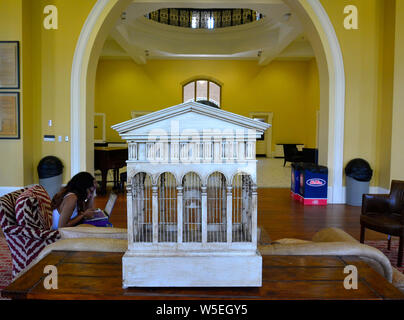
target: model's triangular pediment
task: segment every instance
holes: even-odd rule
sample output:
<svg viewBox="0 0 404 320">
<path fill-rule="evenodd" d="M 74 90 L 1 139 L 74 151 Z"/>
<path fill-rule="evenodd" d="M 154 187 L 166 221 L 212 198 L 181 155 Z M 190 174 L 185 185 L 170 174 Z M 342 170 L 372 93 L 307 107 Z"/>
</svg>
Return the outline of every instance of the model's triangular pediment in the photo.
<svg viewBox="0 0 404 320">
<path fill-rule="evenodd" d="M 202 132 L 208 130 L 220 130 L 224 131 L 229 130 L 254 130 L 258 133 L 262 134 L 270 125 L 262 122 L 219 109 L 196 102 L 187 102 L 142 116 L 142 117 L 132 119 L 111 127 L 123 137 L 127 137 L 131 135 L 147 135 L 155 131 L 158 135 L 158 130 L 165 130 L 170 132 L 174 129 L 182 132 L 185 130 L 197 132 Z"/>
</svg>

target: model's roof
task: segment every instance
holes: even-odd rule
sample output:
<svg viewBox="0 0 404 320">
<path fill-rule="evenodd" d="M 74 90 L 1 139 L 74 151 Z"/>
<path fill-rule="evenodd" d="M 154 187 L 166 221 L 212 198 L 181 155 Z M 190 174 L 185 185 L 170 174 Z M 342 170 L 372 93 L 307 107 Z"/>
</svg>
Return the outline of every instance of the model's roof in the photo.
<svg viewBox="0 0 404 320">
<path fill-rule="evenodd" d="M 136 118 L 112 126 L 119 134 L 124 136 L 135 131 L 144 131 L 140 129 L 152 130 L 158 128 L 160 124 L 167 128 L 169 120 L 175 120 L 180 122 L 180 130 L 189 129 L 199 130 L 208 129 L 223 129 L 232 128 L 237 129 L 241 128 L 255 130 L 262 133 L 271 126 L 266 123 L 233 113 L 199 103 L 195 102 L 187 102 L 174 106 L 170 107 Z"/>
</svg>

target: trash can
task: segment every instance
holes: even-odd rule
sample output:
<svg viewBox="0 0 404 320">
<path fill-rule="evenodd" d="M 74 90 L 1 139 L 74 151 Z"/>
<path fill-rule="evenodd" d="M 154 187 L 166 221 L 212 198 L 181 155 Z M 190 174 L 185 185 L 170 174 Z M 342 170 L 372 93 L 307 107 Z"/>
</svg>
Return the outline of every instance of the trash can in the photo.
<svg viewBox="0 0 404 320">
<path fill-rule="evenodd" d="M 39 184 L 43 186 L 48 193 L 51 199 L 52 199 L 55 194 L 60 190 L 62 184 L 63 166 L 62 162 L 56 157 L 52 156 L 47 156 L 40 160 L 37 168 L 39 179 Z"/>
<path fill-rule="evenodd" d="M 362 198 L 363 194 L 369 193 L 369 186 L 373 173 L 373 171 L 367 161 L 363 159 L 358 158 L 350 161 L 345 168 L 346 180 L 346 204 L 354 206 L 362 206 Z"/>
<path fill-rule="evenodd" d="M 300 176 L 300 194 L 301 196 L 300 201 L 305 205 L 327 205 L 328 193 L 328 169 L 327 167 L 309 163 L 305 165 L 302 169 Z"/>
</svg>

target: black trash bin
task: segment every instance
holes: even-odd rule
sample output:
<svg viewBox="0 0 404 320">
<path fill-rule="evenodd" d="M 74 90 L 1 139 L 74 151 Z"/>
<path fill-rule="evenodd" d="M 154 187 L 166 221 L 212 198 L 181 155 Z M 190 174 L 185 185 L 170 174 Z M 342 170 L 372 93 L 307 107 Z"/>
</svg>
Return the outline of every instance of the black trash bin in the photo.
<svg viewBox="0 0 404 320">
<path fill-rule="evenodd" d="M 60 190 L 62 184 L 62 180 L 63 170 L 64 167 L 60 159 L 54 156 L 47 156 L 40 160 L 37 168 L 39 179 L 39 184 L 43 186 L 48 193 L 51 199 L 52 199 L 55 194 Z"/>
<path fill-rule="evenodd" d="M 354 206 L 362 206 L 362 195 L 369 193 L 369 186 L 373 173 L 373 171 L 367 161 L 363 159 L 358 158 L 352 160 L 347 164 L 345 168 L 346 180 L 346 204 Z"/>
</svg>

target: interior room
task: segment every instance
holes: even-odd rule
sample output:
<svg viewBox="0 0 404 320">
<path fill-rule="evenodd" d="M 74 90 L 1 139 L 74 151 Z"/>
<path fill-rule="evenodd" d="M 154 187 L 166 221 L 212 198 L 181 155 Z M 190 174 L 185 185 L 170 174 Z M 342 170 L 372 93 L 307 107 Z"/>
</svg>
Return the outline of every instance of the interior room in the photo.
<svg viewBox="0 0 404 320">
<path fill-rule="evenodd" d="M 404 65 L 399 57 L 403 54 L 403 4 L 396 0 L 315 0 L 197 1 L 78 0 L 4 0 L 0 2 L 0 143 L 4 156 L 0 162 L 0 299 L 154 299 L 148 295 L 149 286 L 160 300 L 180 298 L 283 300 L 307 299 L 378 300 L 404 298 L 404 268 L 401 264 L 404 250 L 404 185 L 402 132 Z M 58 289 L 50 290 L 36 277 L 53 271 L 41 272 L 45 265 L 56 266 Z M 75 176 L 86 171 L 91 182 L 72 187 Z M 68 210 L 62 205 L 71 192 L 78 202 Z M 99 207 L 101 218 L 87 217 L 86 212 Z M 346 279 L 348 266 L 363 276 Z M 81 289 L 78 279 L 92 283 Z M 206 141 L 204 133 L 216 130 Z"/>
</svg>

